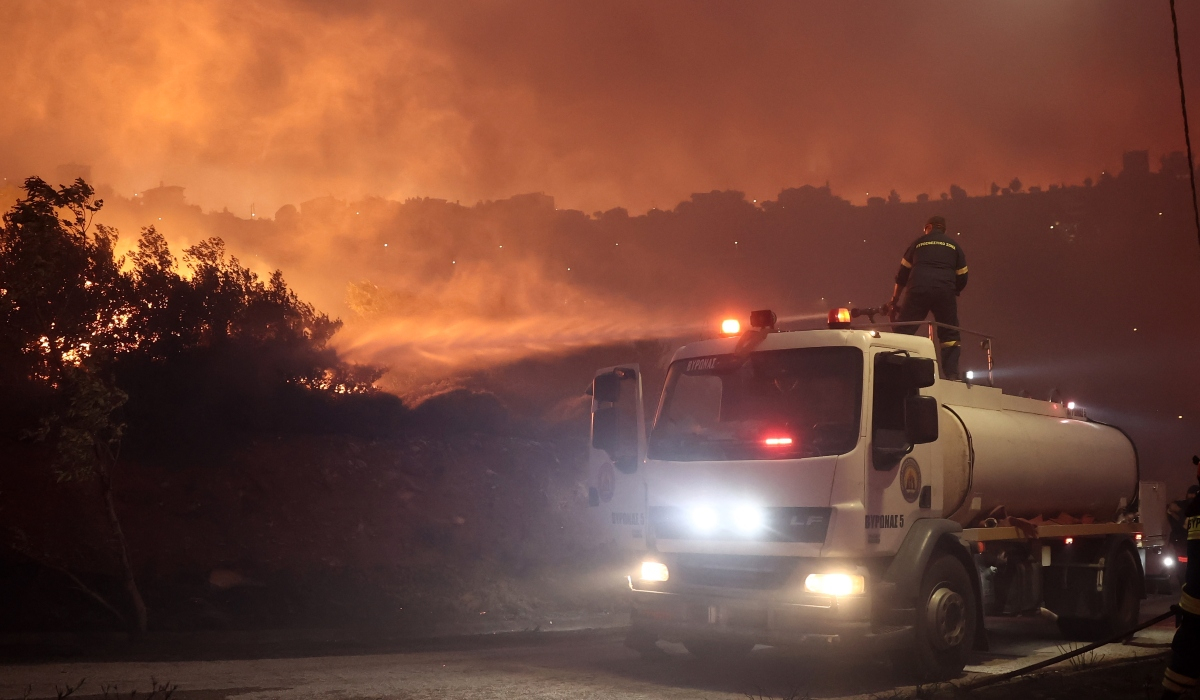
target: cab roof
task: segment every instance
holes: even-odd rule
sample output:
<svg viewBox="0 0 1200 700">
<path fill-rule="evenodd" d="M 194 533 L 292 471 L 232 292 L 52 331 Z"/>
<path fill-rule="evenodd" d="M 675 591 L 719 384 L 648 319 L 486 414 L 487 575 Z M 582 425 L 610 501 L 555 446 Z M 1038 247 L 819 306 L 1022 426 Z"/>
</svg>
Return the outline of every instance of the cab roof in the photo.
<svg viewBox="0 0 1200 700">
<path fill-rule="evenodd" d="M 863 329 L 818 329 L 814 330 L 776 331 L 768 333 L 765 339 L 753 351 L 780 350 L 797 348 L 851 346 L 865 350 L 870 347 L 880 347 L 907 351 L 916 356 L 937 359 L 933 343 L 928 337 Z M 733 353 L 740 339 L 739 335 L 692 342 L 678 349 L 672 358 L 672 362 L 683 359 Z"/>
<path fill-rule="evenodd" d="M 928 337 L 867 329 L 813 329 L 815 330 L 771 331 L 753 351 L 834 346 L 851 346 L 866 350 L 873 347 L 907 351 L 914 356 L 938 360 L 933 343 Z M 964 406 L 1038 414 L 1067 419 L 1087 420 L 1085 413 L 1077 414 L 1065 404 L 1006 394 L 1000 388 L 939 379 L 929 391 L 947 406 Z M 741 336 L 731 336 L 693 342 L 682 347 L 673 354 L 672 362 L 685 359 L 733 353 Z"/>
</svg>

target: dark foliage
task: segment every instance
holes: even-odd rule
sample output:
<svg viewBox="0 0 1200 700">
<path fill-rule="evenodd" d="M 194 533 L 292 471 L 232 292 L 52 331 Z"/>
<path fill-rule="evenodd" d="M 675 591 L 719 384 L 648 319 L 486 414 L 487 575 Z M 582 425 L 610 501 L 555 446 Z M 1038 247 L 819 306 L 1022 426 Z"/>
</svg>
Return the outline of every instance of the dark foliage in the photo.
<svg viewBox="0 0 1200 700">
<path fill-rule="evenodd" d="M 497 396 L 489 392 L 472 391 L 460 388 L 437 394 L 421 402 L 413 411 L 413 420 L 427 431 L 450 432 L 474 432 L 493 433 L 502 432 L 509 424 L 509 415 L 504 405 Z"/>
<path fill-rule="evenodd" d="M 87 448 L 72 448 L 73 434 L 85 430 L 81 445 L 97 435 L 106 446 L 125 438 L 125 448 L 149 457 L 205 458 L 261 432 L 334 432 L 369 435 L 396 430 L 406 412 L 399 399 L 373 390 L 382 369 L 344 363 L 327 343 L 342 325 L 299 299 L 278 270 L 265 281 L 226 253 L 221 239 L 210 238 L 184 251 L 185 275 L 159 232 L 146 227 L 128 261 L 115 257 L 116 230 L 91 222 L 103 204 L 83 180 L 57 190 L 37 177 L 25 181 L 26 196 L 5 215 L 0 233 L 0 385 L 8 398 L 1 409 L 5 436 L 52 438 L 62 462 L 78 463 Z"/>
</svg>

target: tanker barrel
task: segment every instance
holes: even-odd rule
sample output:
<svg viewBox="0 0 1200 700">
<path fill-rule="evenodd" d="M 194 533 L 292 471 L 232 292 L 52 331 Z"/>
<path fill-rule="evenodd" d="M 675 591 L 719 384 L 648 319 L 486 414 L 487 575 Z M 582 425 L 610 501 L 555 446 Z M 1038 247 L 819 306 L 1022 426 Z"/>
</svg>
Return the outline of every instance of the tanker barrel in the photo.
<svg viewBox="0 0 1200 700">
<path fill-rule="evenodd" d="M 944 471 L 944 514 L 964 524 L 975 516 L 1003 506 L 1007 515 L 1025 518 L 1041 517 L 1052 518 L 1064 512 L 1076 517 L 1090 516 L 1101 522 L 1111 521 L 1135 500 L 1138 486 L 1138 462 L 1133 442 L 1119 429 L 1097 422 L 1028 412 L 948 405 L 944 407 L 940 426 Z"/>
</svg>

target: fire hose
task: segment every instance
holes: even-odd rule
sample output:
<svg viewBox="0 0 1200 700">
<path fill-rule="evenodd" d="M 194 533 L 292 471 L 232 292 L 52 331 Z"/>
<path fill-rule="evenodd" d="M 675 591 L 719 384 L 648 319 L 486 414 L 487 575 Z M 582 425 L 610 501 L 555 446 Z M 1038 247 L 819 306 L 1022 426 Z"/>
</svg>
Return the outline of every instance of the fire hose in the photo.
<svg viewBox="0 0 1200 700">
<path fill-rule="evenodd" d="M 1108 638 L 1065 653 L 1055 657 L 1024 667 L 998 675 L 984 677 L 960 686 L 963 690 L 972 690 L 1008 680 L 1023 675 L 1030 673 L 1089 652 L 1106 645 L 1115 643 L 1125 640 L 1137 632 L 1159 623 L 1178 614 L 1174 606 L 1170 610 L 1135 627 Z"/>
<path fill-rule="evenodd" d="M 863 316 L 867 316 L 871 324 L 875 324 L 875 316 L 883 316 L 889 319 L 893 323 L 897 322 L 899 308 L 894 304 L 889 302 L 878 307 L 862 308 L 854 308 L 850 310 L 851 318 L 855 318 Z"/>
</svg>

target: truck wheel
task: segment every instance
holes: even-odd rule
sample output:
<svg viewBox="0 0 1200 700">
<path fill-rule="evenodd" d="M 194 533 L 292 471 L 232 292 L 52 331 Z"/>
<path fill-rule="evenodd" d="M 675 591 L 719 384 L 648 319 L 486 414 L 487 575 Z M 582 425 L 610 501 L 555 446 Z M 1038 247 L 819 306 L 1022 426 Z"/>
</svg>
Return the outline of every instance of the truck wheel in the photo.
<svg viewBox="0 0 1200 700">
<path fill-rule="evenodd" d="M 1111 637 L 1136 626 L 1140 616 L 1140 598 L 1138 588 L 1139 569 L 1132 555 L 1125 549 L 1117 554 L 1112 567 L 1106 572 L 1108 577 L 1105 587 L 1103 603 L 1103 618 L 1092 619 L 1060 617 L 1057 621 L 1058 628 L 1068 640 L 1095 641 Z"/>
<path fill-rule="evenodd" d="M 685 648 L 694 656 L 701 660 L 716 663 L 733 661 L 745 657 L 753 648 L 755 644 L 748 642 L 701 640 L 684 641 Z"/>
<path fill-rule="evenodd" d="M 1140 615 L 1139 567 L 1133 555 L 1126 550 L 1121 550 L 1111 570 L 1111 579 L 1106 586 L 1104 627 L 1105 637 L 1113 636 L 1133 628 L 1137 625 Z"/>
<path fill-rule="evenodd" d="M 912 672 L 921 680 L 944 680 L 958 676 L 963 669 L 976 632 L 977 601 L 969 575 L 962 564 L 952 555 L 940 554 L 930 563 L 923 578 L 917 611 L 916 642 L 913 649 L 900 651 L 893 658 L 898 670 Z"/>
</svg>

